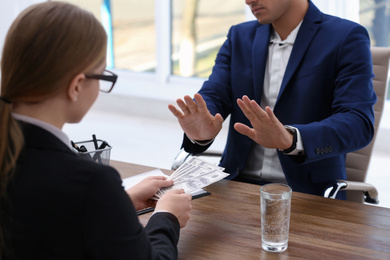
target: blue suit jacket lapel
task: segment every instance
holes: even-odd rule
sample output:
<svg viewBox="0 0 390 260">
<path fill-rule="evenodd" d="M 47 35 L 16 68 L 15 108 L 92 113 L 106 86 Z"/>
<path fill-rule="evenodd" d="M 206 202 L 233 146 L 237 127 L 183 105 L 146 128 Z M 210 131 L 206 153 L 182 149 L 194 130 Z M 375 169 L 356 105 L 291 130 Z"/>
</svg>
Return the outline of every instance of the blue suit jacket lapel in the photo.
<svg viewBox="0 0 390 260">
<path fill-rule="evenodd" d="M 277 102 L 285 89 L 288 83 L 291 79 L 303 58 L 312 40 L 316 34 L 320 27 L 321 17 L 321 12 L 310 2 L 309 8 L 298 32 L 289 60 L 284 76 L 278 97 Z"/>
<path fill-rule="evenodd" d="M 269 25 L 263 25 L 258 27 L 256 33 L 253 46 L 252 56 L 253 72 L 253 76 L 255 100 L 260 104 L 261 96 L 263 91 L 263 87 L 265 71 L 268 53 L 269 39 L 270 38 L 271 26 Z"/>
</svg>

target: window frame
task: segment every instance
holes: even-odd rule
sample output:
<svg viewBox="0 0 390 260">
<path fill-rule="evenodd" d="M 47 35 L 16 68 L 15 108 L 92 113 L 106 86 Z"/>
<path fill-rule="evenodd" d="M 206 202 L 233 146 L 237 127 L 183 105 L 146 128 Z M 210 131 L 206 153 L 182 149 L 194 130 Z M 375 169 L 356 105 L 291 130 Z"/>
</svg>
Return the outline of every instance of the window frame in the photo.
<svg viewBox="0 0 390 260">
<path fill-rule="evenodd" d="M 119 76 L 117 85 L 113 92 L 122 95 L 133 95 L 146 97 L 167 99 L 174 100 L 187 94 L 192 95 L 198 91 L 206 78 L 185 78 L 171 74 L 172 69 L 171 54 L 171 28 L 172 0 L 155 0 L 155 6 L 154 10 L 156 34 L 156 58 L 157 66 L 155 72 L 135 72 L 122 69 L 109 68 Z M 339 16 L 359 22 L 359 14 L 360 4 L 359 0 L 352 0 L 356 3 L 351 7 L 351 0 L 312 0 L 323 12 Z M 29 5 L 46 1 L 44 0 L 16 0 L 5 4 L 1 4 L 0 12 L 2 18 L 0 38 L 0 50 L 2 48 L 6 33 L 10 25 L 17 15 Z M 244 0 L 242 4 L 246 6 L 245 11 L 246 20 L 253 20 L 254 18 Z M 388 99 L 386 103 L 390 103 Z M 136 87 L 141 85 L 143 87 Z"/>
<path fill-rule="evenodd" d="M 206 78 L 198 78 L 192 77 L 186 78 L 171 74 L 172 72 L 172 51 L 171 47 L 172 23 L 171 19 L 172 13 L 172 0 L 155 0 L 155 6 L 154 10 L 155 16 L 156 40 L 156 62 L 157 64 L 155 72 L 135 72 L 122 69 L 110 69 L 119 75 L 117 86 L 112 92 L 123 95 L 133 95 L 148 98 L 157 98 L 165 100 L 174 100 L 185 95 L 192 95 L 198 91 L 201 87 Z M 314 4 L 321 7 L 323 12 L 339 16 L 358 22 L 359 16 L 359 5 L 351 9 L 355 12 L 351 12 L 350 8 L 346 8 L 348 0 L 312 0 Z M 245 15 L 246 21 L 255 19 L 249 8 L 243 0 L 241 4 L 245 5 Z M 342 8 L 342 10 L 333 10 L 336 8 Z M 358 3 L 360 0 L 353 0 Z M 143 88 L 138 88 L 139 84 Z"/>
</svg>

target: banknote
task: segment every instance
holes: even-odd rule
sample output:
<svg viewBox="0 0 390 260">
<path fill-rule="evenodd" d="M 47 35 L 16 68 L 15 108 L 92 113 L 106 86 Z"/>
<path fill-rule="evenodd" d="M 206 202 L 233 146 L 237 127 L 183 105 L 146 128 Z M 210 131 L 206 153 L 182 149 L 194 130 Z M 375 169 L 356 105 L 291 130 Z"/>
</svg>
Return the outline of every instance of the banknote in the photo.
<svg viewBox="0 0 390 260">
<path fill-rule="evenodd" d="M 187 193 L 192 193 L 195 191 L 205 187 L 222 179 L 228 176 L 228 173 L 223 172 L 224 168 L 217 166 L 207 162 L 195 157 L 190 157 L 187 161 L 182 164 L 179 168 L 168 177 L 168 179 L 172 179 L 174 183 L 172 186 L 164 188 L 158 190 L 154 197 L 155 199 L 159 199 L 167 191 L 173 189 L 183 189 Z"/>
</svg>

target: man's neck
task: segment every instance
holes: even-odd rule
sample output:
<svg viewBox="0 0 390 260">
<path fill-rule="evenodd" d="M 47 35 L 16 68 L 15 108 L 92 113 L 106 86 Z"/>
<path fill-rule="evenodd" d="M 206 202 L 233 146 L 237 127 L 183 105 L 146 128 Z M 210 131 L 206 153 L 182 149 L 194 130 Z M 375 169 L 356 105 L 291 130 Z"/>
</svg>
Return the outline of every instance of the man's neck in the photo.
<svg viewBox="0 0 390 260">
<path fill-rule="evenodd" d="M 288 36 L 298 25 L 303 19 L 305 16 L 309 6 L 309 2 L 306 0 L 293 0 L 289 9 L 281 18 L 273 22 L 272 25 L 274 29 L 278 34 L 281 38 L 281 40 L 285 40 Z"/>
</svg>

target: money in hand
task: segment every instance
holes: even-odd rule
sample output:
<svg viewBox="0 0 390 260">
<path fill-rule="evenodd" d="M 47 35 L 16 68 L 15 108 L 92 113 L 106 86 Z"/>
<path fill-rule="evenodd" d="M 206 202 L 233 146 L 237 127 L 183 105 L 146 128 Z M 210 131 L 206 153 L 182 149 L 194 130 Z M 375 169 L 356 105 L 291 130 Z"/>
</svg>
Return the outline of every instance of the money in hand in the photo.
<svg viewBox="0 0 390 260">
<path fill-rule="evenodd" d="M 168 177 L 168 180 L 172 180 L 175 182 L 172 186 L 164 188 L 158 190 L 154 197 L 155 199 L 159 199 L 167 191 L 173 189 L 183 189 L 187 193 L 191 193 L 198 190 L 203 188 L 224 178 L 228 176 L 228 173 L 223 172 L 224 168 L 211 164 L 200 159 L 195 157 L 190 157 L 187 161 L 182 164 L 179 168 Z"/>
</svg>

